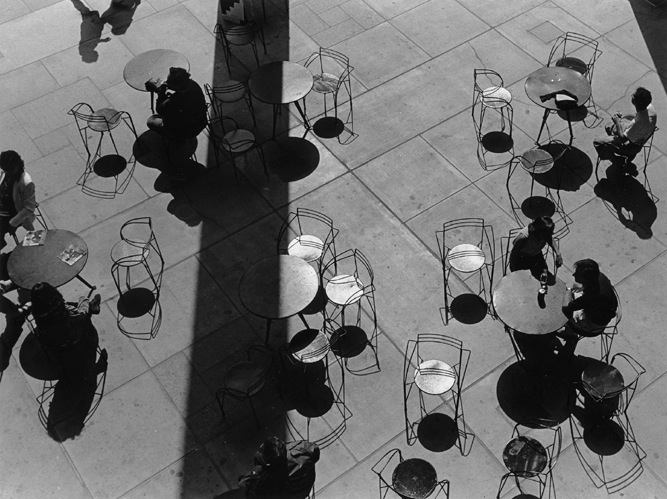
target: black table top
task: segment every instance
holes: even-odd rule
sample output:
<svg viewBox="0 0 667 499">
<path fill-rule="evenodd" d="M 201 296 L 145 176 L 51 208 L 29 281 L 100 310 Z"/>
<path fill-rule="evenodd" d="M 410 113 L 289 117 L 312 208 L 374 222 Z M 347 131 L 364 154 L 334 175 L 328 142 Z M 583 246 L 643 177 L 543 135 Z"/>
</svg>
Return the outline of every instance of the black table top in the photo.
<svg viewBox="0 0 667 499">
<path fill-rule="evenodd" d="M 551 334 L 567 323 L 567 318 L 562 311 L 563 301 L 566 291 L 566 284 L 557 277 L 554 283 L 548 286 L 548 291 L 544 298 L 544 308 L 541 307 L 538 299 L 540 284 L 538 280 L 534 278 L 527 269 L 510 273 L 501 279 L 493 292 L 493 303 L 496 313 L 502 322 L 509 327 L 524 334 L 536 335 Z"/>
<path fill-rule="evenodd" d="M 55 287 L 59 287 L 75 278 L 85 266 L 88 258 L 88 251 L 86 243 L 80 236 L 73 232 L 61 229 L 47 229 L 44 245 L 32 246 L 24 246 L 20 243 L 12 252 L 8 261 L 8 271 L 11 281 L 18 286 L 25 289 L 30 289 L 39 282 L 45 282 Z M 86 252 L 83 256 L 70 266 L 57 256 L 70 245 L 75 246 Z"/>
<path fill-rule="evenodd" d="M 530 100 L 541 107 L 552 110 L 559 110 L 555 98 L 550 98 L 543 102 L 539 97 L 563 90 L 567 91 L 576 96 L 578 105 L 583 105 L 589 98 L 591 94 L 591 86 L 587 79 L 579 72 L 565 67 L 559 67 L 547 67 L 541 68 L 529 75 L 525 83 L 525 91 Z"/>
<path fill-rule="evenodd" d="M 263 102 L 276 105 L 295 102 L 305 97 L 311 90 L 313 86 L 313 76 L 309 69 L 302 65 L 289 61 L 275 61 L 259 67 L 251 73 L 248 82 L 248 86 L 252 95 Z"/>
<path fill-rule="evenodd" d="M 428 462 L 422 459 L 416 458 L 412 458 L 403 461 L 397 465 L 392 474 L 392 486 L 397 493 L 403 497 L 414 499 L 422 499 L 428 496 L 433 490 L 437 484 L 437 475 L 433 466 Z"/>
</svg>

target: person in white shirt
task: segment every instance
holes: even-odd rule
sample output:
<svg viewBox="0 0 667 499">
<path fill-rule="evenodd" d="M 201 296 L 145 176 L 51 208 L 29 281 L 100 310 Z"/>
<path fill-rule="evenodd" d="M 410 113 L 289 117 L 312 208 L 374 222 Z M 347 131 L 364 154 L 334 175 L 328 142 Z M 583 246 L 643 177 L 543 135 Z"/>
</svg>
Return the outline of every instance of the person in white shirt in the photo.
<svg viewBox="0 0 667 499">
<path fill-rule="evenodd" d="M 630 160 L 621 162 L 621 167 L 625 166 L 623 173 L 636 176 L 638 172 L 635 166 L 631 162 L 642 147 L 644 143 L 652 134 L 656 126 L 657 115 L 652 103 L 652 96 L 649 90 L 643 87 L 638 87 L 632 95 L 631 101 L 637 112 L 630 114 L 615 113 L 612 117 L 612 123 L 605 127 L 607 133 L 606 137 L 595 139 L 594 146 L 601 159 L 614 161 L 621 157 L 626 157 Z"/>
</svg>

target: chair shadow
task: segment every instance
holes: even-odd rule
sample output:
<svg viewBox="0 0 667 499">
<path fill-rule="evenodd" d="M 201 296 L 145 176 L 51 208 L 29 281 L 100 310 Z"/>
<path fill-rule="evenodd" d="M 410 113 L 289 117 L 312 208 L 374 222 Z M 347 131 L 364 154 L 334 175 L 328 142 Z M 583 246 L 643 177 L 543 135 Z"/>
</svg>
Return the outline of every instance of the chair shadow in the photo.
<svg viewBox="0 0 667 499">
<path fill-rule="evenodd" d="M 315 145 L 307 139 L 298 137 L 283 137 L 273 141 L 269 142 L 264 145 L 264 152 L 266 159 L 271 171 L 277 174 L 280 179 L 285 182 L 293 182 L 306 178 L 316 170 L 320 162 L 320 155 L 319 151 Z"/>
<path fill-rule="evenodd" d="M 455 446 L 457 442 L 459 433 L 457 423 L 448 415 L 440 413 L 431 413 L 424 417 L 419 423 L 417 430 L 417 438 L 421 445 L 426 449 L 433 452 L 443 452 L 448 450 Z"/>
<path fill-rule="evenodd" d="M 595 194 L 604 201 L 608 209 L 621 223 L 625 227 L 635 232 L 640 239 L 649 239 L 653 236 L 652 227 L 657 218 L 657 206 L 642 184 L 635 178 L 618 173 L 618 167 L 613 164 L 606 170 L 607 178 L 601 179 L 594 188 Z"/>
<path fill-rule="evenodd" d="M 472 293 L 467 293 L 456 296 L 450 304 L 450 312 L 453 318 L 464 324 L 475 324 L 481 322 L 486 316 L 488 312 L 488 306 L 484 299 L 477 295 Z"/>
</svg>

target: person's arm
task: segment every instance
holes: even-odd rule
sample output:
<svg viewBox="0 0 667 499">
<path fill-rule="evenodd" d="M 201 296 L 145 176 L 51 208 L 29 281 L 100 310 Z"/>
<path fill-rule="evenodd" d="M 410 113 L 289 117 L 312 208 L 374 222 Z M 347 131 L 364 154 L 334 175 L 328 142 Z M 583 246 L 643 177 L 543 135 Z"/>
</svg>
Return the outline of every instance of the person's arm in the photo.
<svg viewBox="0 0 667 499">
<path fill-rule="evenodd" d="M 617 113 L 611 118 L 614 123 L 613 132 L 615 136 L 625 141 L 627 138 L 626 134 L 628 129 L 631 128 L 634 123 L 634 116 L 624 116 L 620 113 Z"/>
<path fill-rule="evenodd" d="M 554 245 L 553 237 L 550 237 L 547 242 L 553 251 L 555 255 L 555 261 L 556 267 L 560 267 L 563 263 L 563 259 L 559 249 L 555 243 Z"/>
<path fill-rule="evenodd" d="M 24 173 L 18 181 L 18 186 L 20 200 L 22 205 L 21 208 L 15 216 L 11 218 L 9 222 L 12 227 L 18 227 L 25 221 L 33 217 L 37 205 L 35 197 L 35 185 L 27 174 Z"/>
</svg>

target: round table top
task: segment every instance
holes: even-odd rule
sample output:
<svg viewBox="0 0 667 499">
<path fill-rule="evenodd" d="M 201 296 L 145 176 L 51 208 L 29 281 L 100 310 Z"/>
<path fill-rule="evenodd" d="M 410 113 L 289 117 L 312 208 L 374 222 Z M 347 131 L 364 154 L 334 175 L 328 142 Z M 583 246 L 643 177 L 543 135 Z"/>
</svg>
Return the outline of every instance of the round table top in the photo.
<svg viewBox="0 0 667 499">
<path fill-rule="evenodd" d="M 428 496 L 433 490 L 437 484 L 437 476 L 436 471 L 432 465 L 427 461 L 417 458 L 411 458 L 403 461 L 397 465 L 392 474 L 392 487 L 400 496 L 412 499 L 422 499 Z"/>
<path fill-rule="evenodd" d="M 456 374 L 452 367 L 440 360 L 425 360 L 419 365 L 415 371 L 415 383 L 421 391 L 429 394 L 436 395 L 445 393 L 451 389 L 456 380 Z"/>
<path fill-rule="evenodd" d="M 544 297 L 544 308 L 541 307 L 538 298 L 540 287 L 539 281 L 532 276 L 529 270 L 520 270 L 509 274 L 502 278 L 493 291 L 493 303 L 496 313 L 502 322 L 509 327 L 519 332 L 534 335 L 548 334 L 554 332 L 567 323 L 567 318 L 562 311 L 563 301 L 566 291 L 566 284 L 556 277 L 555 283 L 548 285 L 548 292 Z"/>
<path fill-rule="evenodd" d="M 313 76 L 309 69 L 299 64 L 288 61 L 276 61 L 261 66 L 252 72 L 248 81 L 248 86 L 252 95 L 262 102 L 275 105 L 295 102 L 305 97 L 311 90 L 313 86 Z"/>
<path fill-rule="evenodd" d="M 308 306 L 316 296 L 319 285 L 319 279 L 316 270 L 308 263 L 302 259 L 291 255 L 275 255 L 266 258 L 252 265 L 245 273 L 241 279 L 239 286 L 239 297 L 244 306 L 254 315 L 267 319 L 281 319 L 296 315 Z"/>
<path fill-rule="evenodd" d="M 59 287 L 73 279 L 79 274 L 86 264 L 88 256 L 88 250 L 85 241 L 78 235 L 71 231 L 60 229 L 47 229 L 44 245 L 30 246 L 17 245 L 11 253 L 8 262 L 8 270 L 9 276 L 13 283 L 24 289 L 30 289 L 39 282 L 45 282 L 55 287 Z M 77 261 L 70 266 L 58 257 L 70 244 L 84 251 L 84 255 Z"/>
<path fill-rule="evenodd" d="M 447 253 L 447 260 L 452 267 L 457 270 L 463 272 L 472 272 L 480 269 L 485 264 L 485 256 L 482 250 L 478 247 L 472 244 L 463 243 L 454 247 Z"/>
<path fill-rule="evenodd" d="M 539 473 L 545 469 L 548 461 L 547 451 L 541 443 L 532 437 L 524 436 L 518 436 L 510 441 L 506 446 L 503 452 L 503 460 L 505 465 L 509 471 L 522 475 L 530 476 Z"/>
<path fill-rule="evenodd" d="M 582 105 L 588 100 L 591 94 L 591 86 L 587 79 L 580 73 L 574 70 L 564 67 L 543 67 L 532 73 L 528 77 L 525 83 L 525 91 L 530 100 L 539 106 L 552 110 L 559 110 L 555 98 L 550 98 L 543 102 L 541 101 L 540 96 L 550 94 L 564 89 L 577 97 L 577 104 Z"/>
<path fill-rule="evenodd" d="M 590 395 L 597 399 L 601 399 L 610 396 L 616 396 L 624 387 L 624 380 L 620 371 L 612 365 L 601 362 L 595 362 L 585 368 L 582 375 L 583 386 Z"/>
<path fill-rule="evenodd" d="M 123 73 L 124 81 L 133 88 L 142 91 L 146 91 L 145 82 L 152 78 L 158 78 L 166 81 L 170 67 L 179 67 L 189 70 L 189 62 L 185 56 L 178 52 L 168 49 L 154 49 L 137 55 L 126 64 Z"/>
</svg>

